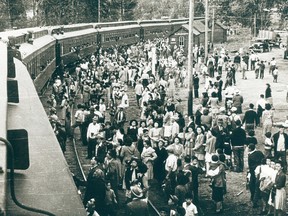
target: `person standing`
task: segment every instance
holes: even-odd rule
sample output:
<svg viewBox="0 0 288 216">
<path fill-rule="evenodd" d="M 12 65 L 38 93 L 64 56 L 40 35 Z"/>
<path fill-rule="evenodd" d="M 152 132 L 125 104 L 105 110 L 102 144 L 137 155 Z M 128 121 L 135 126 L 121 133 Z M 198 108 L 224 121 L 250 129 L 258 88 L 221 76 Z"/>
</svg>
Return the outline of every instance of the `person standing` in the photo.
<svg viewBox="0 0 288 216">
<path fill-rule="evenodd" d="M 276 176 L 275 181 L 274 190 L 276 190 L 274 201 L 274 215 L 279 215 L 283 216 L 287 214 L 285 214 L 286 208 L 286 192 L 285 188 L 286 184 L 286 176 L 284 172 L 282 170 L 283 168 L 281 164 L 282 160 L 281 162 L 276 162 L 275 167 L 276 170 L 278 171 Z"/>
<path fill-rule="evenodd" d="M 240 114 L 242 113 L 242 105 L 244 100 L 242 95 L 240 95 L 240 91 L 238 89 L 237 91 L 236 89 L 235 94 L 232 99 L 233 103 L 233 106 L 237 108 L 237 112 L 235 113 Z"/>
<path fill-rule="evenodd" d="M 211 178 L 212 184 L 212 198 L 213 200 L 216 204 L 216 213 L 218 213 L 222 211 L 223 209 L 223 204 L 224 188 L 226 184 L 225 175 L 225 168 L 223 163 L 219 162 L 219 158 L 217 155 L 213 155 L 211 164 L 210 169 L 207 173 Z"/>
<path fill-rule="evenodd" d="M 274 147 L 274 154 L 275 160 L 277 160 L 281 159 L 281 160 L 283 164 L 283 172 L 286 173 L 287 169 L 286 151 L 288 147 L 288 136 L 285 132 L 284 134 L 284 126 L 282 125 L 280 125 L 279 130 L 279 132 L 278 132 L 273 135 Z"/>
<path fill-rule="evenodd" d="M 263 130 L 263 134 L 265 134 L 267 132 L 272 132 L 272 128 L 274 119 L 274 113 L 271 109 L 271 105 L 268 103 L 269 104 L 265 104 L 265 109 L 262 114 L 262 120 Z"/>
<path fill-rule="evenodd" d="M 261 94 L 260 97 L 256 103 L 256 105 L 258 120 L 259 126 L 260 126 L 262 114 L 265 109 L 265 106 L 267 102 L 264 98 L 264 94 Z"/>
<path fill-rule="evenodd" d="M 253 208 L 255 208 L 257 207 L 257 203 L 260 198 L 259 196 L 260 192 L 259 185 L 259 181 L 258 183 L 256 178 L 255 171 L 255 170 L 257 166 L 261 165 L 261 161 L 264 159 L 264 155 L 261 151 L 257 150 L 256 149 L 254 144 L 249 144 L 248 149 L 249 153 L 248 154 L 248 163 L 250 178 L 249 184 L 249 188 L 251 196 L 251 200 L 253 204 Z"/>
<path fill-rule="evenodd" d="M 232 129 L 231 140 L 232 149 L 234 157 L 234 163 L 235 167 L 234 171 L 237 172 L 243 172 L 244 164 L 244 146 L 246 142 L 246 134 L 245 130 L 241 128 L 241 123 L 240 119 L 235 121 L 236 127 L 233 131 Z"/>
<path fill-rule="evenodd" d="M 99 134 L 100 128 L 100 124 L 96 121 L 98 121 L 98 117 L 94 116 L 96 117 L 93 117 L 93 122 L 89 124 L 87 131 L 87 136 L 88 148 L 87 152 L 88 151 L 87 159 L 91 159 L 93 155 L 94 157 L 95 155 L 95 149 L 97 142 L 97 135 Z"/>
<path fill-rule="evenodd" d="M 278 67 L 275 67 L 275 68 L 272 73 L 273 77 L 273 82 L 277 83 L 278 79 L 278 74 L 279 72 Z"/>
<path fill-rule="evenodd" d="M 147 216 L 149 215 L 148 208 L 148 203 L 146 199 L 143 199 L 144 194 L 143 193 L 142 189 L 137 185 L 133 185 L 135 186 L 131 186 L 131 195 L 132 201 L 127 204 L 126 215 L 129 216 Z"/>
<path fill-rule="evenodd" d="M 271 87 L 269 83 L 266 84 L 265 97 L 266 101 L 271 104 L 272 107 L 273 105 L 272 92 Z"/>
<path fill-rule="evenodd" d="M 193 82 L 194 92 L 194 96 L 195 98 L 199 98 L 199 78 L 197 73 L 195 73 L 193 77 Z"/>
<path fill-rule="evenodd" d="M 264 74 L 265 66 L 264 61 L 262 60 L 259 65 L 260 69 L 259 67 L 260 73 L 260 79 L 263 79 L 264 78 Z"/>
<path fill-rule="evenodd" d="M 252 130 L 254 131 L 255 126 L 259 125 L 258 124 L 258 120 L 257 113 L 253 110 L 254 108 L 254 104 L 250 103 L 249 106 L 249 110 L 246 111 L 244 115 L 243 121 L 243 125 L 245 122 L 245 130 L 248 131 Z"/>
</svg>

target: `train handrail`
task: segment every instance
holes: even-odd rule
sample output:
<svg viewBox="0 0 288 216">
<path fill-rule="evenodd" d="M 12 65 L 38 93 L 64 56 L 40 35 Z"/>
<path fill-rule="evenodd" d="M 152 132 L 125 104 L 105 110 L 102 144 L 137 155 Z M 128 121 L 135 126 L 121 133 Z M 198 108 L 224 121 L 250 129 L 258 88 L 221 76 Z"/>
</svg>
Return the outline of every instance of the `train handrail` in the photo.
<svg viewBox="0 0 288 216">
<path fill-rule="evenodd" d="M 1 94 L 0 99 L 0 111 L 1 115 L 0 128 L 0 137 L 2 137 L 6 138 L 7 130 L 7 105 L 8 101 L 7 90 L 7 85 L 8 63 L 8 55 L 7 44 L 1 41 L 0 42 L 0 60 L 1 70 L 2 68 L 0 75 L 0 90 Z M 6 193 L 7 171 L 7 149 L 6 145 L 2 142 L 1 141 L 0 150 L 0 215 L 5 215 L 6 201 L 5 203 L 6 197 Z"/>
</svg>

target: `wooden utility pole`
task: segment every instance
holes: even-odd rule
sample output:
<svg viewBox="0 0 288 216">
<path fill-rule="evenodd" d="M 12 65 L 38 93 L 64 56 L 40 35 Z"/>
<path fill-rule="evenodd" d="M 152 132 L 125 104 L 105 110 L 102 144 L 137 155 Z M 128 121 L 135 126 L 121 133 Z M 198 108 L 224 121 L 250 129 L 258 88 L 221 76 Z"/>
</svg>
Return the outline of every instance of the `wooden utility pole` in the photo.
<svg viewBox="0 0 288 216">
<path fill-rule="evenodd" d="M 102 21 L 101 20 L 101 0 L 98 0 L 98 22 Z"/>
<path fill-rule="evenodd" d="M 253 36 L 256 37 L 257 37 L 257 26 L 256 28 L 257 20 L 257 14 L 255 11 L 254 16 L 254 29 Z"/>
<path fill-rule="evenodd" d="M 204 62 L 205 64 L 208 58 L 208 27 L 209 15 L 208 0 L 205 0 L 205 55 Z"/>
<path fill-rule="evenodd" d="M 211 44 L 214 44 L 214 37 L 215 23 L 215 4 L 212 9 L 212 27 L 211 32 L 212 30 L 211 35 Z"/>
<path fill-rule="evenodd" d="M 188 109 L 188 115 L 191 116 L 193 115 L 193 31 L 194 13 L 194 0 L 189 0 L 189 30 L 188 49 L 188 76 L 189 82 Z"/>
</svg>

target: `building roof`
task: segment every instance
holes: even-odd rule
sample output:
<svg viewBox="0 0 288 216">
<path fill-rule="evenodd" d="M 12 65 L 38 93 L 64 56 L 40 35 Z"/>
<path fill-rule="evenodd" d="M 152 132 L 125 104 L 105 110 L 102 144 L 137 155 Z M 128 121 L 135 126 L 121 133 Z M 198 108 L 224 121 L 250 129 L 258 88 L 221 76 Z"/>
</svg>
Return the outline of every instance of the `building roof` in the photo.
<svg viewBox="0 0 288 216">
<path fill-rule="evenodd" d="M 186 30 L 189 31 L 189 24 L 185 24 L 181 26 Z M 198 34 L 199 36 L 200 32 L 194 28 L 193 29 L 193 34 L 197 36 Z"/>
<path fill-rule="evenodd" d="M 224 29 L 228 29 L 228 27 L 223 24 L 219 22 L 215 22 L 215 24 L 216 24 L 222 28 Z"/>
<path fill-rule="evenodd" d="M 201 20 L 194 20 L 193 25 L 194 28 L 201 33 L 205 33 L 205 24 L 202 23 Z M 212 30 L 208 29 L 208 32 Z"/>
<path fill-rule="evenodd" d="M 169 37 L 175 34 L 181 30 L 182 29 L 188 33 L 189 31 L 189 25 L 187 24 L 182 24 L 184 25 L 180 25 L 182 26 L 176 30 L 171 34 L 170 35 Z M 196 36 L 200 35 L 200 32 L 198 31 L 194 28 L 193 29 L 193 34 Z"/>
</svg>

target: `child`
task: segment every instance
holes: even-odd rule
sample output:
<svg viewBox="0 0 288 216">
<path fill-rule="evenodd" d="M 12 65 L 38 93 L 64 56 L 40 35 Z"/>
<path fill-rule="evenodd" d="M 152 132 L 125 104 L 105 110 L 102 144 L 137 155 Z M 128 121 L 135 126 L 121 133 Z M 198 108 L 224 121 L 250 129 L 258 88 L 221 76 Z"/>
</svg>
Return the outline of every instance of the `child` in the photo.
<svg viewBox="0 0 288 216">
<path fill-rule="evenodd" d="M 194 216 L 198 215 L 197 207 L 192 203 L 193 197 L 191 193 L 187 193 L 189 194 L 186 194 L 185 198 L 185 202 L 182 204 L 184 205 L 182 205 L 186 212 L 186 214 L 184 215 Z"/>
<path fill-rule="evenodd" d="M 275 67 L 274 71 L 272 72 L 273 76 L 273 82 L 277 83 L 278 75 L 278 71 L 279 73 L 278 68 L 279 67 Z"/>
<path fill-rule="evenodd" d="M 111 189 L 111 184 L 110 182 L 106 182 L 106 194 L 105 199 L 106 209 L 106 213 L 111 216 L 116 215 L 115 209 L 115 205 L 117 205 L 117 201 L 115 193 L 113 189 Z"/>
<path fill-rule="evenodd" d="M 271 136 L 272 135 L 271 132 L 266 132 L 265 134 L 264 149 L 264 154 L 265 158 L 270 158 L 272 155 L 272 149 L 273 145 L 274 145 L 272 141 Z"/>
<path fill-rule="evenodd" d="M 257 145 L 258 142 L 256 136 L 255 138 L 255 134 L 254 130 L 249 130 L 248 133 L 248 137 L 246 139 L 246 143 L 247 145 L 252 144 Z"/>
</svg>

